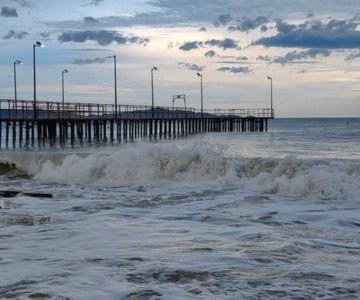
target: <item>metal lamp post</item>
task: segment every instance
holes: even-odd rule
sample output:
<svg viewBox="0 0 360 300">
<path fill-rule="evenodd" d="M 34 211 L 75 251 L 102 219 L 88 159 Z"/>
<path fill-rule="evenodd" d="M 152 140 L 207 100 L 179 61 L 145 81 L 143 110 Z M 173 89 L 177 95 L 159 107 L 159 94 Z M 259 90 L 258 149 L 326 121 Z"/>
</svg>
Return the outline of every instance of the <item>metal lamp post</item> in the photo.
<svg viewBox="0 0 360 300">
<path fill-rule="evenodd" d="M 197 73 L 197 76 L 201 78 L 201 118 L 203 118 L 203 75 L 201 73 Z"/>
<path fill-rule="evenodd" d="M 13 64 L 14 68 L 14 84 L 15 100 L 15 109 L 17 115 L 17 86 L 16 69 L 16 65 L 22 64 L 23 63 L 19 60 L 15 60 Z"/>
<path fill-rule="evenodd" d="M 158 68 L 156 67 L 152 67 L 151 70 L 151 81 L 152 97 L 152 118 L 154 118 L 154 87 L 153 72 L 158 70 Z"/>
<path fill-rule="evenodd" d="M 117 119 L 117 114 L 118 116 L 117 109 L 118 109 L 117 104 L 117 59 L 116 55 L 112 55 L 114 56 L 109 56 L 105 58 L 113 58 L 114 62 L 114 92 L 115 102 L 114 100 L 115 106 L 115 112 L 114 110 L 115 115 L 115 119 Z"/>
<path fill-rule="evenodd" d="M 37 41 L 33 45 L 33 81 L 34 99 L 33 108 L 34 114 L 34 118 L 36 121 L 37 117 L 36 98 L 36 60 L 35 49 L 38 47 L 43 47 L 42 43 Z"/>
<path fill-rule="evenodd" d="M 186 95 L 184 94 L 180 94 L 182 95 L 174 95 L 172 99 L 173 101 L 173 108 L 174 110 L 175 101 L 178 99 L 182 100 L 181 99 L 184 101 L 184 107 L 186 110 Z"/>
<path fill-rule="evenodd" d="M 270 76 L 268 76 L 267 79 L 270 80 L 271 86 L 271 116 L 273 119 L 273 78 Z"/>
<path fill-rule="evenodd" d="M 64 94 L 64 75 L 65 73 L 69 73 L 70 72 L 66 69 L 65 68 L 62 72 L 62 105 L 64 109 L 64 97 L 65 99 Z"/>
</svg>

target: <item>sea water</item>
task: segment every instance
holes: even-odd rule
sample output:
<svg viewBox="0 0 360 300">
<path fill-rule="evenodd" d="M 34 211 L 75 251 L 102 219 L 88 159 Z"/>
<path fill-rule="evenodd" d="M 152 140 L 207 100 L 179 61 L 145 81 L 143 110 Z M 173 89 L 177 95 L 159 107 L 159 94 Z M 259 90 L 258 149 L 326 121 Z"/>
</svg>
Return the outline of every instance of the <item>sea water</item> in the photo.
<svg viewBox="0 0 360 300">
<path fill-rule="evenodd" d="M 278 119 L 271 122 L 269 133 L 212 133 L 196 135 L 181 139 L 164 141 L 138 141 L 126 144 L 22 151 L 0 151 L 0 190 L 52 193 L 53 199 L 30 197 L 22 195 L 9 199 L 1 199 L 4 209 L 0 209 L 0 299 L 219 299 L 360 299 L 360 119 Z"/>
</svg>

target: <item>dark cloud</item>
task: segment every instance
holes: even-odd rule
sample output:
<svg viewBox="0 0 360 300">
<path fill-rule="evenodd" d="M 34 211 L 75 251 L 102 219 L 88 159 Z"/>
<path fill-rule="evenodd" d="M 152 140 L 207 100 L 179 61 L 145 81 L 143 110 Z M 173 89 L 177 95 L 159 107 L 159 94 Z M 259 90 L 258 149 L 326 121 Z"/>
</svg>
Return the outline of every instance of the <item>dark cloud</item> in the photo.
<svg viewBox="0 0 360 300">
<path fill-rule="evenodd" d="M 64 32 L 57 38 L 61 42 L 70 42 L 83 43 L 89 41 L 93 41 L 98 43 L 99 45 L 104 46 L 108 45 L 114 42 L 118 44 L 137 44 L 146 45 L 150 40 L 146 38 L 142 38 L 135 36 L 125 36 L 115 31 L 100 30 L 102 31 L 78 31 Z"/>
<path fill-rule="evenodd" d="M 198 30 L 201 32 L 205 32 L 208 30 L 204 27 L 202 27 Z"/>
<path fill-rule="evenodd" d="M 90 5 L 97 6 L 103 2 L 105 0 L 92 0 L 90 4 Z"/>
<path fill-rule="evenodd" d="M 252 72 L 250 68 L 246 67 L 220 67 L 222 68 L 218 68 L 217 71 L 224 72 L 232 73 L 236 73 L 247 74 Z"/>
<path fill-rule="evenodd" d="M 205 45 L 216 46 L 225 50 L 228 49 L 234 49 L 238 48 L 238 43 L 234 40 L 230 38 L 226 38 L 223 40 L 216 40 L 218 39 L 207 40 L 205 43 Z"/>
<path fill-rule="evenodd" d="M 206 68 L 205 66 L 201 66 L 196 64 L 184 63 L 185 62 L 180 62 L 176 64 L 183 66 L 188 69 L 192 71 L 201 72 Z"/>
<path fill-rule="evenodd" d="M 220 40 L 216 39 L 207 40 L 204 42 L 200 41 L 196 41 L 186 42 L 182 45 L 178 49 L 184 51 L 189 51 L 197 49 L 208 46 L 211 47 L 218 47 L 224 49 L 222 50 L 231 49 L 240 49 L 237 42 L 234 40 L 230 38 L 225 38 L 224 40 Z"/>
<path fill-rule="evenodd" d="M 222 25 L 227 25 L 231 20 L 232 19 L 230 15 L 228 14 L 223 14 L 219 16 L 217 20 L 213 22 L 213 25 L 216 27 L 218 27 Z"/>
<path fill-rule="evenodd" d="M 106 59 L 104 58 L 96 57 L 98 58 L 90 59 L 91 58 L 85 59 L 76 59 L 71 63 L 79 65 L 92 64 L 101 64 L 106 62 Z"/>
<path fill-rule="evenodd" d="M 260 30 L 261 32 L 265 32 L 269 29 L 267 25 L 262 25 L 260 28 Z"/>
<path fill-rule="evenodd" d="M 295 25 L 290 24 L 286 23 L 281 20 L 277 20 L 276 25 L 277 31 L 280 33 L 285 34 L 289 33 L 297 28 L 297 26 Z"/>
<path fill-rule="evenodd" d="M 192 50 L 197 49 L 202 45 L 202 43 L 197 41 L 193 41 L 191 42 L 187 42 L 180 46 L 179 49 L 183 51 L 188 51 Z"/>
<path fill-rule="evenodd" d="M 51 39 L 51 32 L 43 32 L 39 34 L 39 37 L 41 37 L 41 40 L 45 40 L 47 41 Z"/>
<path fill-rule="evenodd" d="M 358 23 L 354 21 L 350 21 L 331 19 L 326 24 L 318 20 L 308 21 L 299 25 L 288 24 L 282 21 L 277 21 L 277 26 L 278 34 L 274 36 L 262 38 L 253 43 L 256 45 L 262 45 L 268 47 L 288 47 L 305 48 L 328 49 L 345 49 L 360 48 L 360 31 L 357 31 Z"/>
<path fill-rule="evenodd" d="M 210 58 L 216 56 L 216 52 L 212 50 L 210 50 L 205 53 L 205 57 Z"/>
<path fill-rule="evenodd" d="M 335 19 L 331 19 L 328 23 L 322 26 L 320 26 L 320 29 L 323 28 L 326 30 L 330 30 L 337 31 L 335 30 L 345 31 L 349 31 L 356 30 L 359 24 L 358 23 L 353 21 L 339 20 Z"/>
<path fill-rule="evenodd" d="M 9 30 L 7 34 L 3 36 L 3 39 L 7 40 L 8 39 L 22 39 L 29 35 L 29 33 L 24 31 L 18 32 L 17 32 L 13 30 Z"/>
<path fill-rule="evenodd" d="M 94 18 L 90 16 L 86 17 L 83 19 L 83 21 L 84 23 L 88 25 L 94 25 L 100 22 L 98 21 Z"/>
<path fill-rule="evenodd" d="M 236 31 L 247 32 L 251 30 L 253 30 L 265 24 L 269 23 L 269 19 L 266 17 L 260 16 L 254 19 L 244 18 L 238 21 L 240 23 L 236 26 L 232 26 L 228 27 L 228 30 L 231 31 Z M 266 27 L 266 29 L 265 32 L 267 29 Z"/>
<path fill-rule="evenodd" d="M 350 61 L 360 58 L 360 52 L 356 53 L 352 53 L 347 55 L 345 59 L 345 61 Z"/>
<path fill-rule="evenodd" d="M 18 17 L 18 14 L 16 9 L 14 8 L 12 8 L 4 6 L 1 9 L 1 16 L 6 17 Z"/>
<path fill-rule="evenodd" d="M 281 64 L 283 65 L 301 60 L 307 59 L 309 58 L 326 57 L 330 56 L 332 52 L 330 50 L 324 49 L 310 49 L 306 51 L 293 51 L 288 53 L 284 56 L 278 57 L 273 60 L 273 63 Z"/>
<path fill-rule="evenodd" d="M 241 56 L 236 58 L 238 59 L 236 60 L 241 61 L 248 61 L 248 57 L 244 56 Z"/>
<path fill-rule="evenodd" d="M 270 56 L 264 55 L 266 56 L 262 55 L 259 55 L 256 59 L 256 60 L 261 61 L 271 62 L 271 60 L 272 60 Z"/>
<path fill-rule="evenodd" d="M 265 55 L 261 55 L 256 58 L 256 60 L 260 61 L 264 61 L 270 63 L 282 64 L 283 65 L 293 63 L 316 63 L 312 61 L 303 61 L 310 58 L 313 59 L 320 57 L 329 57 L 332 53 L 332 51 L 327 49 L 307 49 L 309 50 L 301 51 L 292 51 L 283 56 L 279 56 L 275 58 L 271 58 L 270 56 Z"/>
</svg>

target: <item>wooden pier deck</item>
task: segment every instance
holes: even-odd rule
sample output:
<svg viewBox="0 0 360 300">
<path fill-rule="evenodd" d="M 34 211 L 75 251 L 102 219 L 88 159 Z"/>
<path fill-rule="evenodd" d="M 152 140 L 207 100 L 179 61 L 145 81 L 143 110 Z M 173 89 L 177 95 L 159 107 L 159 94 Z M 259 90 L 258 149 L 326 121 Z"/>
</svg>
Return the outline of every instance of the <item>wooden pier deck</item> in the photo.
<svg viewBox="0 0 360 300">
<path fill-rule="evenodd" d="M 88 143 L 119 142 L 133 140 L 140 138 L 162 139 L 179 137 L 197 133 L 212 132 L 266 132 L 268 128 L 268 120 L 274 118 L 274 111 L 268 108 L 260 109 L 217 109 L 200 111 L 192 108 L 172 107 L 157 107 L 133 105 L 120 105 L 84 103 L 68 103 L 37 101 L 35 111 L 33 101 L 23 100 L 0 100 L 0 148 L 13 148 L 51 146 L 58 144 L 61 146 Z"/>
</svg>

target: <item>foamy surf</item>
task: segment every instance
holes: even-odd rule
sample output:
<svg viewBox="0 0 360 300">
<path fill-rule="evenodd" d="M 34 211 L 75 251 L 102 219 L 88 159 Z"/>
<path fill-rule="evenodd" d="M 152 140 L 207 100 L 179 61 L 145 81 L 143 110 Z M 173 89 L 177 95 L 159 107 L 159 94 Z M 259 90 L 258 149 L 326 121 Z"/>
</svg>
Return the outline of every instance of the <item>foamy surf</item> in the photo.
<svg viewBox="0 0 360 300">
<path fill-rule="evenodd" d="M 308 197 L 314 196 L 323 199 L 344 199 L 355 198 L 360 192 L 360 162 L 356 160 L 324 159 L 304 159 L 291 156 L 280 158 L 257 157 L 251 158 L 227 153 L 227 149 L 222 146 L 207 142 L 175 142 L 171 143 L 141 143 L 118 148 L 113 148 L 104 152 L 81 154 L 36 153 L 19 153 L 2 155 L 1 164 L 8 174 L 18 173 L 31 175 L 35 178 L 45 182 L 53 181 L 67 183 L 92 184 L 102 186 L 160 186 L 173 184 L 187 186 L 202 184 L 231 186 L 264 193 Z"/>
</svg>

